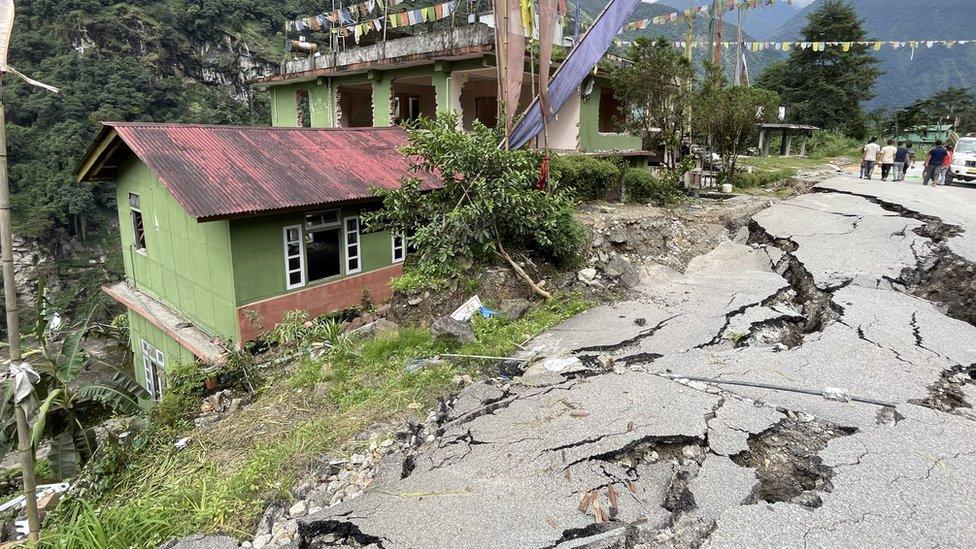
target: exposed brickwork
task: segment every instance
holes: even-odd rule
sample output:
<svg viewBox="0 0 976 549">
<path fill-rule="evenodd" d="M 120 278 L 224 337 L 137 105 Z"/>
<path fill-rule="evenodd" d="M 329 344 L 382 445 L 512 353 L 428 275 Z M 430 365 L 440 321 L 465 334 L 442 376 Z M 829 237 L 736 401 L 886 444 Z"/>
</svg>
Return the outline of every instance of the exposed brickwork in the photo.
<svg viewBox="0 0 976 549">
<path fill-rule="evenodd" d="M 337 281 L 313 286 L 300 290 L 238 307 L 237 312 L 239 337 L 238 344 L 254 339 L 280 322 L 286 312 L 296 310 L 305 310 L 313 317 L 339 310 L 355 307 L 361 305 L 364 289 L 368 289 L 371 301 L 378 305 L 390 299 L 392 292 L 389 281 L 402 274 L 402 263 L 381 269 L 348 277 Z"/>
</svg>

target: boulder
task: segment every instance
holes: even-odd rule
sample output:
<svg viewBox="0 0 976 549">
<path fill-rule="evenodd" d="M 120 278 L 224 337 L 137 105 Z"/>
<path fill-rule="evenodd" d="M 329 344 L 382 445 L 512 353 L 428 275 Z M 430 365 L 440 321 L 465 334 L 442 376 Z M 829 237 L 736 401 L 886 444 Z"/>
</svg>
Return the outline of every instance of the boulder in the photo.
<svg viewBox="0 0 976 549">
<path fill-rule="evenodd" d="M 431 324 L 431 330 L 435 337 L 441 338 L 462 343 L 474 342 L 476 339 L 472 326 L 466 322 L 462 322 L 448 316 L 441 316 Z"/>
<path fill-rule="evenodd" d="M 578 279 L 585 284 L 589 284 L 593 282 L 596 276 L 597 272 L 595 268 L 590 267 L 582 269 L 578 272 Z"/>
<path fill-rule="evenodd" d="M 505 300 L 501 303 L 500 310 L 501 315 L 512 320 L 516 320 L 522 317 L 532 304 L 526 299 L 515 298 L 517 299 L 509 299 Z"/>
</svg>

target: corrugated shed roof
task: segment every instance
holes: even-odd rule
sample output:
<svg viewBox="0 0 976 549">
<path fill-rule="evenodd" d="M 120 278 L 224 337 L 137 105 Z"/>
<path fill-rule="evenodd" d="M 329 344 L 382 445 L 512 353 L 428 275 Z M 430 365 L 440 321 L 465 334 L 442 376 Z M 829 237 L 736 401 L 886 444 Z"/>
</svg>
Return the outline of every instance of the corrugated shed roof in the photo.
<svg viewBox="0 0 976 549">
<path fill-rule="evenodd" d="M 369 198 L 373 187 L 396 188 L 409 171 L 409 159 L 397 150 L 407 142 L 407 133 L 399 128 L 341 128 L 333 129 L 198 125 L 136 122 L 128 123 L 109 122 L 104 125 L 114 130 L 129 149 L 146 164 L 189 214 L 199 221 L 305 208 Z M 430 188 L 438 184 L 435 175 L 418 173 Z"/>
</svg>

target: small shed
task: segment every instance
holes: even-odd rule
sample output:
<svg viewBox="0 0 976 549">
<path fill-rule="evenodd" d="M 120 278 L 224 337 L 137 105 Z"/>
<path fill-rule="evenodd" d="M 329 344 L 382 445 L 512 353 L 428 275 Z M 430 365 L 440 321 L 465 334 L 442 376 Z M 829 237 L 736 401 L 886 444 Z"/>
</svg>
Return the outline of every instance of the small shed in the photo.
<svg viewBox="0 0 976 549">
<path fill-rule="evenodd" d="M 756 126 L 759 131 L 759 148 L 763 156 L 769 156 L 771 144 L 773 134 L 780 131 L 782 135 L 780 150 L 780 156 L 790 156 L 792 152 L 792 140 L 794 135 L 800 137 L 800 156 L 805 156 L 807 140 L 813 133 L 821 128 L 807 125 L 780 123 L 761 123 Z"/>
</svg>

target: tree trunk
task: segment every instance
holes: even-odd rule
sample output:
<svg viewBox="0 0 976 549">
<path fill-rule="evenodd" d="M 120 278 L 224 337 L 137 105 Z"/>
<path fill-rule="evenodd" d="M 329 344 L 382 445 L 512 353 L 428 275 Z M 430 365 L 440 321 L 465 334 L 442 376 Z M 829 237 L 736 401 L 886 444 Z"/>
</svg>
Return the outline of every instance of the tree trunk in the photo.
<svg viewBox="0 0 976 549">
<path fill-rule="evenodd" d="M 523 268 L 514 261 L 504 248 L 500 239 L 496 237 L 496 253 L 504 259 L 511 267 L 519 278 L 520 278 L 530 286 L 533 292 L 547 300 L 551 298 L 551 294 L 545 290 L 538 284 L 525 272 Z"/>
</svg>

